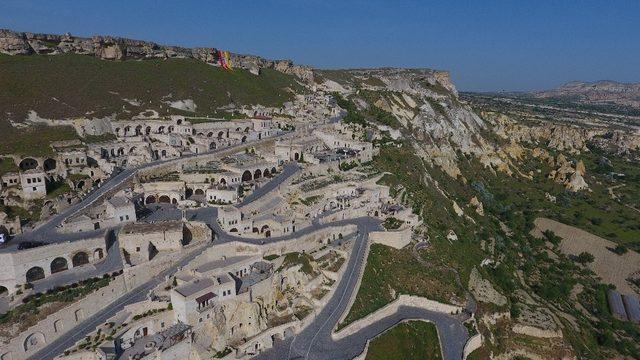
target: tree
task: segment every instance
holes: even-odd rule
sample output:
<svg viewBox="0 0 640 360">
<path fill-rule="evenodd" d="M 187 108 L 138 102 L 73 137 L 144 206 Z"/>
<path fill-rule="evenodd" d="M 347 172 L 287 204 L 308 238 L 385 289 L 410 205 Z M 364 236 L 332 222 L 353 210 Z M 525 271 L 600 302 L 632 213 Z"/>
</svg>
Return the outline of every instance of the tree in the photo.
<svg viewBox="0 0 640 360">
<path fill-rule="evenodd" d="M 594 261 L 595 260 L 593 255 L 587 252 L 582 252 L 578 255 L 577 260 L 577 262 L 583 265 L 585 265 Z"/>
</svg>

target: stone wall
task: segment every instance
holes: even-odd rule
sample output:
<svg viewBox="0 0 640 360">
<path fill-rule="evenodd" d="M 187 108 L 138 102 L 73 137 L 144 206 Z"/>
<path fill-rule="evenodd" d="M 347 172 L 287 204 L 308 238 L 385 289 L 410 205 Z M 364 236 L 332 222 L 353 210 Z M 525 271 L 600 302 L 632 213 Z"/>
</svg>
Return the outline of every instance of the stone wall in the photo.
<svg viewBox="0 0 640 360">
<path fill-rule="evenodd" d="M 451 314 L 461 313 L 464 309 L 461 307 L 442 303 L 421 297 L 408 295 L 400 295 L 397 299 L 378 310 L 350 324 L 346 327 L 336 333 L 332 333 L 332 337 L 335 341 L 351 335 L 372 324 L 380 320 L 397 312 L 399 307 L 402 306 L 414 307 L 436 312 Z"/>
<path fill-rule="evenodd" d="M 88 295 L 82 299 L 50 315 L 14 338 L 10 342 L 7 346 L 3 347 L 2 354 L 0 358 L 4 360 L 6 355 L 7 359 L 15 360 L 26 359 L 46 345 L 63 336 L 77 325 L 103 309 L 115 300 L 126 293 L 127 290 L 123 276 L 119 276 L 111 281 L 109 285 L 94 292 Z"/>
<path fill-rule="evenodd" d="M 377 243 L 398 249 L 401 249 L 408 245 L 411 241 L 411 237 L 412 231 L 408 228 L 403 230 L 397 231 L 381 231 L 371 232 L 369 235 L 373 243 Z"/>
<path fill-rule="evenodd" d="M 343 238 L 351 234 L 355 233 L 357 229 L 357 225 L 345 225 L 341 226 L 333 226 L 310 233 L 291 240 L 262 245 L 265 254 L 278 254 L 280 255 L 291 252 L 309 252 L 316 249 L 329 240 L 334 241 L 339 239 L 339 234 L 342 234 Z"/>
<path fill-rule="evenodd" d="M 32 267 L 41 267 L 44 273 L 46 279 L 51 274 L 51 262 L 56 258 L 64 258 L 70 270 L 73 266 L 73 256 L 80 252 L 85 252 L 88 256 L 89 262 L 93 262 L 96 250 L 101 249 L 103 256 L 106 256 L 106 242 L 104 237 L 97 237 L 69 242 L 57 243 L 39 247 L 0 254 L 0 285 L 5 287 L 11 292 L 16 291 L 16 285 L 26 284 L 26 274 Z"/>
<path fill-rule="evenodd" d="M 168 268 L 181 260 L 181 259 L 189 256 L 195 252 L 201 252 L 204 248 L 206 246 L 201 243 L 199 244 L 185 247 L 182 251 L 178 251 L 163 253 L 157 256 L 153 260 L 134 266 L 125 266 L 124 271 L 125 280 L 128 288 L 132 289 L 150 280 Z"/>
<path fill-rule="evenodd" d="M 468 339 L 468 340 L 464 347 L 463 354 L 463 359 L 467 359 L 467 358 L 472 352 L 476 350 L 482 346 L 483 336 L 479 333 Z"/>
</svg>

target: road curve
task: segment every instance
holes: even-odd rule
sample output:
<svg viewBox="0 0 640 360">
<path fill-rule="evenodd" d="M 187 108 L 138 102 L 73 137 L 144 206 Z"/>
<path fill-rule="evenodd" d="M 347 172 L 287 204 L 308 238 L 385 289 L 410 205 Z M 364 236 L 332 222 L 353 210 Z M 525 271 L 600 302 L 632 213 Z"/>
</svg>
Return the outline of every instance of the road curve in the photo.
<svg viewBox="0 0 640 360">
<path fill-rule="evenodd" d="M 347 269 L 340 280 L 332 297 L 319 314 L 315 315 L 315 319 L 300 333 L 293 338 L 276 344 L 273 348 L 266 351 L 256 357 L 261 360 L 300 359 L 318 359 L 327 360 L 352 359 L 362 353 L 368 341 L 396 324 L 405 320 L 422 320 L 434 323 L 437 328 L 444 359 L 460 360 L 463 356 L 463 349 L 469 336 L 466 328 L 462 323 L 462 319 L 452 315 L 425 310 L 420 308 L 401 306 L 397 312 L 370 325 L 353 334 L 339 340 L 333 340 L 331 334 L 343 314 L 349 310 L 349 301 L 354 292 L 358 292 L 358 283 L 362 268 L 366 263 L 365 255 L 368 245 L 368 233 L 378 227 L 379 222 L 371 218 L 355 219 L 359 233 L 355 241 L 352 253 L 347 264 Z"/>
</svg>

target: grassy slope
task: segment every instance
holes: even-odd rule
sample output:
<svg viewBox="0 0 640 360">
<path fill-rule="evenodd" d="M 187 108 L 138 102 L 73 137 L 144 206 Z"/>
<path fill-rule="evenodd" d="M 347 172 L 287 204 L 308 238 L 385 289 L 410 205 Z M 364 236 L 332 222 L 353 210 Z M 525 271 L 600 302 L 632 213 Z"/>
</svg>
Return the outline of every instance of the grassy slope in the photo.
<svg viewBox="0 0 640 360">
<path fill-rule="evenodd" d="M 346 318 L 340 325 L 342 327 L 371 313 L 381 308 L 395 299 L 391 292 L 395 292 L 396 297 L 401 294 L 416 295 L 443 302 L 449 302 L 449 298 L 456 290 L 452 276 L 433 269 L 427 269 L 414 259 L 409 248 L 399 250 L 380 244 L 372 244 L 360 287 L 355 300 Z"/>
<path fill-rule="evenodd" d="M 48 127 L 41 125 L 32 125 L 27 128 L 15 129 L 8 121 L 23 122 L 30 110 L 35 110 L 41 117 L 54 119 L 88 117 L 102 117 L 115 114 L 120 118 L 126 119 L 147 109 L 157 110 L 161 115 L 178 114 L 201 116 L 222 116 L 217 108 L 233 103 L 237 105 L 260 104 L 267 106 L 278 106 L 292 98 L 289 88 L 301 93 L 301 87 L 292 76 L 268 69 L 263 69 L 260 76 L 255 76 L 244 70 L 224 71 L 194 59 L 181 59 L 114 62 L 100 60 L 89 56 L 67 54 L 54 56 L 14 56 L 0 55 L 0 132 L 4 138 L 0 145 L 0 153 L 14 153 L 36 155 L 45 155 L 51 152 L 47 144 L 52 141 L 78 138 L 71 127 Z M 168 107 L 163 101 L 193 99 L 197 106 L 196 113 L 186 112 Z M 122 99 L 135 99 L 141 103 L 140 107 L 129 104 Z"/>
<path fill-rule="evenodd" d="M 431 359 L 442 359 L 437 331 L 434 325 L 430 323 L 419 321 L 412 321 L 399 324 L 371 341 L 365 360 L 401 359 L 405 360 L 418 359 L 424 360 Z"/>
<path fill-rule="evenodd" d="M 0 89 L 11 89 L 0 96 L 0 113 L 11 112 L 13 121 L 21 121 L 30 109 L 36 110 L 40 116 L 50 118 L 84 117 L 89 111 L 94 116 L 103 116 L 130 110 L 135 114 L 146 109 L 156 109 L 162 114 L 182 112 L 171 108 L 161 101 L 191 99 L 198 105 L 195 115 L 210 115 L 215 113 L 217 108 L 232 103 L 239 105 L 248 104 L 279 105 L 293 97 L 285 88 L 300 89 L 293 77 L 270 69 L 263 69 L 260 76 L 255 76 L 244 70 L 225 71 L 193 59 L 148 60 L 144 61 L 103 61 L 89 56 L 66 54 L 55 56 L 32 56 L 24 57 L 0 55 Z M 136 99 L 143 104 L 139 107 L 127 103 L 122 99 Z"/>
</svg>

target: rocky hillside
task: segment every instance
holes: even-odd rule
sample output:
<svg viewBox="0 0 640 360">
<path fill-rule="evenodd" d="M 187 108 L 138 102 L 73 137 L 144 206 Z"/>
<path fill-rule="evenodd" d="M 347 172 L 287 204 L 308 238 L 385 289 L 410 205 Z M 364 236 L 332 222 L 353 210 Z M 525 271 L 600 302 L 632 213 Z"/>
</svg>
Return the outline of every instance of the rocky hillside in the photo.
<svg viewBox="0 0 640 360">
<path fill-rule="evenodd" d="M 614 81 L 603 80 L 595 82 L 584 82 L 576 81 L 567 83 L 556 89 L 538 92 L 534 93 L 534 96 L 545 99 L 554 98 L 577 101 L 577 102 L 590 105 L 608 105 L 612 104 L 640 109 L 640 83 L 622 83 Z"/>
<path fill-rule="evenodd" d="M 0 53 L 9 55 L 56 54 L 72 53 L 93 56 L 105 60 L 160 59 L 180 58 L 193 59 L 212 64 L 218 63 L 220 49 L 214 48 L 189 48 L 174 46 L 160 45 L 152 42 L 109 36 L 94 36 L 90 38 L 77 37 L 67 33 L 63 35 L 16 32 L 0 28 Z M 229 53 L 231 62 L 234 67 L 245 69 L 257 75 L 262 68 L 274 69 L 287 74 L 293 74 L 305 80 L 311 80 L 312 73 L 309 68 L 294 64 L 289 60 L 268 60 L 257 56 Z"/>
<path fill-rule="evenodd" d="M 487 129 L 486 123 L 472 111 L 470 107 L 460 102 L 457 91 L 450 79 L 448 72 L 428 69 L 404 69 L 384 68 L 382 69 L 366 69 L 317 71 L 316 80 L 326 90 L 339 92 L 353 101 L 358 108 L 370 112 L 378 124 L 386 124 L 410 138 L 418 154 L 433 165 L 437 165 L 454 178 L 460 174 L 457 164 L 458 152 L 475 155 L 482 158 L 484 164 L 502 166 L 502 162 L 481 133 Z"/>
</svg>

